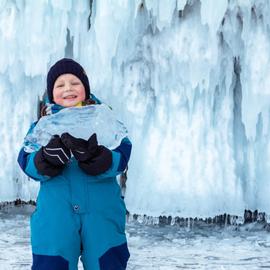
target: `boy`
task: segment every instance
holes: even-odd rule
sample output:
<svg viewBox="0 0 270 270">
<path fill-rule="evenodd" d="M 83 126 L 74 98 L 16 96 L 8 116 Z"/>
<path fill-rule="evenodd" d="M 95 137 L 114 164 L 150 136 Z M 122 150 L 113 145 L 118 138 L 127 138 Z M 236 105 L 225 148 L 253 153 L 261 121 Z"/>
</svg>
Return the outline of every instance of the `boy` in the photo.
<svg viewBox="0 0 270 270">
<path fill-rule="evenodd" d="M 76 138 L 65 132 L 60 136 L 55 135 L 46 146 L 33 153 L 27 153 L 22 147 L 18 159 L 19 165 L 26 174 L 40 183 L 40 188 L 37 200 L 37 207 L 31 217 L 31 240 L 33 256 L 32 270 L 77 270 L 78 260 L 80 255 L 85 270 L 117 270 L 126 269 L 129 254 L 126 241 L 125 230 L 125 215 L 126 211 L 124 202 L 121 196 L 120 188 L 115 177 L 126 169 L 131 151 L 131 144 L 128 138 L 124 138 L 116 149 L 111 150 L 97 143 L 96 133 L 90 135 L 88 141 Z M 56 113 L 63 108 L 79 106 L 86 104 L 101 104 L 91 93 L 88 78 L 82 67 L 75 60 L 63 58 L 50 68 L 47 77 L 47 96 L 51 104 L 50 113 Z M 32 130 L 36 123 L 29 128 L 28 135 Z"/>
</svg>

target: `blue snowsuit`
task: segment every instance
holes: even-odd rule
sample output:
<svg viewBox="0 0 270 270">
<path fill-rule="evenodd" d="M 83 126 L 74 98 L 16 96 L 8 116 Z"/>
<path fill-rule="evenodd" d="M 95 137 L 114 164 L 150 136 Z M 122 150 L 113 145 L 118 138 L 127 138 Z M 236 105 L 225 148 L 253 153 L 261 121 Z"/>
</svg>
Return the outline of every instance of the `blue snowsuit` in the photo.
<svg viewBox="0 0 270 270">
<path fill-rule="evenodd" d="M 37 207 L 31 217 L 31 239 L 33 258 L 32 270 L 77 270 L 79 255 L 86 270 L 125 270 L 129 256 L 125 232 L 125 222 L 126 210 L 124 202 L 121 196 L 121 191 L 116 179 L 117 175 L 124 171 L 127 166 L 131 151 L 131 143 L 126 136 L 116 149 L 112 150 L 112 166 L 106 172 L 96 176 L 92 176 L 87 174 L 79 168 L 77 160 L 72 157 L 70 161 L 66 166 L 62 173 L 54 177 L 43 176 L 38 172 L 34 162 L 36 152 L 28 153 L 22 148 L 19 154 L 18 161 L 21 168 L 27 175 L 35 180 L 40 182 L 40 188 L 37 200 Z M 30 128 L 27 134 L 31 133 L 36 123 L 33 123 Z"/>
</svg>

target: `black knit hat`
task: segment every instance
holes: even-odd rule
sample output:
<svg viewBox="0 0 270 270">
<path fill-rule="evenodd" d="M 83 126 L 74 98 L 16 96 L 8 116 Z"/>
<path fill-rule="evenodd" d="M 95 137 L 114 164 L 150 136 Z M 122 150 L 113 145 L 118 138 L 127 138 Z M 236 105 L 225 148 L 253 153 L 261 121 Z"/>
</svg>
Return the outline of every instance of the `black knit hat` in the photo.
<svg viewBox="0 0 270 270">
<path fill-rule="evenodd" d="M 88 78 L 82 66 L 74 60 L 66 58 L 63 58 L 55 63 L 50 69 L 47 75 L 47 92 L 48 98 L 51 103 L 54 103 L 53 98 L 53 90 L 54 84 L 56 80 L 59 76 L 63 74 L 70 73 L 76 76 L 80 79 L 83 84 L 85 88 L 85 92 L 86 98 L 87 100 L 90 96 L 90 87 Z"/>
</svg>

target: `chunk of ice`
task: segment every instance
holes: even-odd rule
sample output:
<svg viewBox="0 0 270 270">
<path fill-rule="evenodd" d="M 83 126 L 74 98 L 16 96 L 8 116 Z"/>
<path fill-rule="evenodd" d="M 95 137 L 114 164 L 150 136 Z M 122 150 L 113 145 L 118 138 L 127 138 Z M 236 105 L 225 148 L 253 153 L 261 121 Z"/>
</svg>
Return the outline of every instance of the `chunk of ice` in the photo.
<svg viewBox="0 0 270 270">
<path fill-rule="evenodd" d="M 127 136 L 127 130 L 123 123 L 117 120 L 112 110 L 106 105 L 100 104 L 102 105 L 92 105 L 80 107 L 65 108 L 54 114 L 42 117 L 34 128 L 32 133 L 26 136 L 24 143 L 24 149 L 28 152 L 32 152 L 47 144 L 53 135 L 57 135 L 61 136 L 62 133 L 68 132 L 73 136 L 78 138 L 87 139 L 95 132 L 97 135 L 98 143 L 112 149 L 118 146 L 123 138 Z"/>
</svg>

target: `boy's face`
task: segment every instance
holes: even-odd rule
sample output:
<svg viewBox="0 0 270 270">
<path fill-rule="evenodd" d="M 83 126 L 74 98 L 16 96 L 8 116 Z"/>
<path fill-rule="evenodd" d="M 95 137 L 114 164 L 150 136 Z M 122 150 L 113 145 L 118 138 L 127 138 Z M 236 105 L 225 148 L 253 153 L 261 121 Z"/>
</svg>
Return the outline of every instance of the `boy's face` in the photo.
<svg viewBox="0 0 270 270">
<path fill-rule="evenodd" d="M 64 74 L 60 76 L 59 76 L 55 82 L 54 84 L 53 91 L 53 99 L 56 104 L 66 107 L 70 107 L 75 106 L 80 102 L 85 100 L 85 90 L 84 86 L 79 78 L 72 74 Z"/>
</svg>

